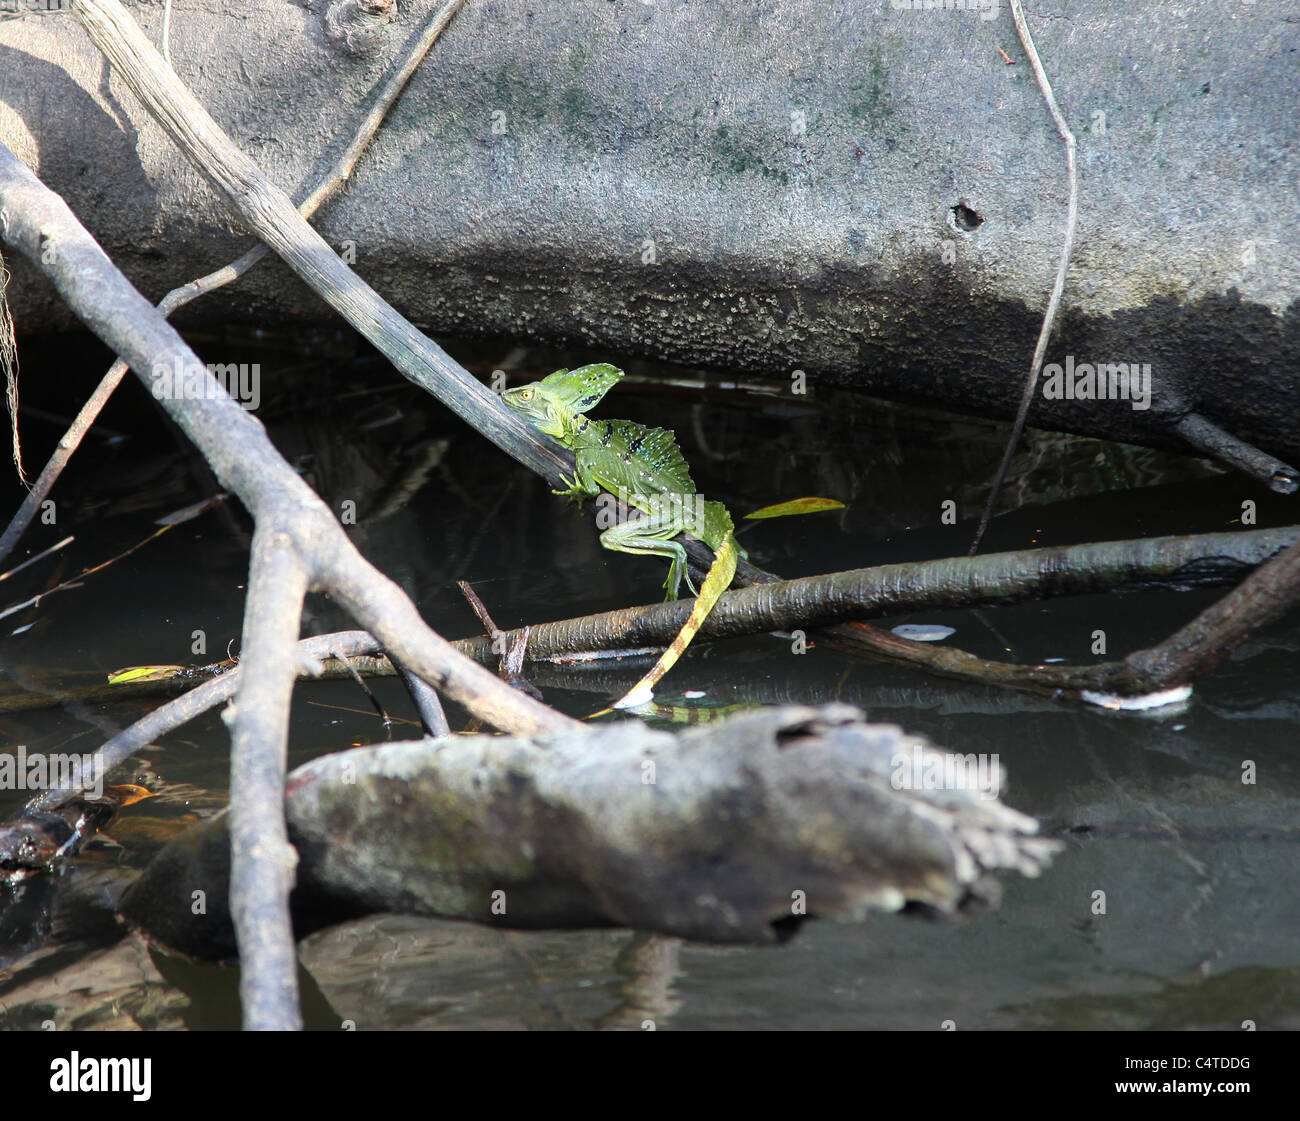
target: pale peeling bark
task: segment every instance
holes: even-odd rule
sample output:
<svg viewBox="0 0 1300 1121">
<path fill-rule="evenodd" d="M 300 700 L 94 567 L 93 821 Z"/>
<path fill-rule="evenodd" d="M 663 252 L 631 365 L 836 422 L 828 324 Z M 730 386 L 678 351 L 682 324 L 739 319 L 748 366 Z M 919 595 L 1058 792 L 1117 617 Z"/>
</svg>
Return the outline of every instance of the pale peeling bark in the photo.
<svg viewBox="0 0 1300 1121">
<path fill-rule="evenodd" d="M 892 725 L 868 724 L 849 706 L 767 708 L 671 735 L 632 721 L 539 738 L 468 736 L 364 748 L 323 757 L 292 772 L 286 787 L 289 832 L 301 858 L 294 901 L 298 935 L 349 915 L 379 910 L 434 915 L 523 928 L 619 926 L 714 942 L 763 942 L 781 938 L 805 916 L 854 922 L 913 903 L 946 912 L 997 898 L 999 873 L 1039 874 L 1060 844 L 1037 835 L 1037 823 L 999 800 L 1004 776 L 995 759 L 953 756 Z M 171 842 L 129 890 L 121 906 L 127 918 L 164 943 L 200 957 L 232 952 L 230 917 L 213 903 L 224 898 L 228 861 L 225 815 Z M 198 888 L 210 899 L 208 914 L 195 917 L 183 902 Z"/>
</svg>

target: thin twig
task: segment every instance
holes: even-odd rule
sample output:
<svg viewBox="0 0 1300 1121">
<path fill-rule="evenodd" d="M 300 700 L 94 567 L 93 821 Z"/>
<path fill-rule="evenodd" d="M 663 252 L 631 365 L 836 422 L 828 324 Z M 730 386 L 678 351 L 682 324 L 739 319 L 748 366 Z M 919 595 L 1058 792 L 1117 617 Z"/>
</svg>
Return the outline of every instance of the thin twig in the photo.
<svg viewBox="0 0 1300 1121">
<path fill-rule="evenodd" d="M 499 653 L 498 674 L 514 687 L 538 699 L 542 699 L 541 691 L 524 677 L 521 672 L 528 646 L 530 630 L 528 625 L 508 636 L 498 627 L 480 598 L 468 582 L 463 580 L 457 582 L 460 589 L 482 624 L 494 651 Z"/>
<path fill-rule="evenodd" d="M 0 254 L 0 368 L 5 376 L 6 401 L 11 423 L 12 454 L 19 481 L 26 487 L 28 482 L 23 468 L 18 423 L 18 359 L 15 330 L 7 298 L 7 288 L 11 275 L 8 271 L 2 254 Z"/>
<path fill-rule="evenodd" d="M 473 589 L 469 582 L 460 579 L 457 585 L 462 594 L 478 618 L 494 648 L 503 654 L 505 649 L 499 646 L 499 637 L 502 633 L 500 629 L 495 623 L 481 599 Z"/>
<path fill-rule="evenodd" d="M 366 698 L 370 701 L 371 705 L 386 727 L 391 727 L 392 720 L 379 699 L 366 683 L 363 678 L 344 653 L 331 649 L 331 654 L 337 662 L 344 666 L 347 672 Z"/>
<path fill-rule="evenodd" d="M 83 586 L 81 581 L 86 577 L 102 570 L 132 554 L 167 531 L 171 526 L 165 524 L 145 538 L 118 554 L 98 564 L 84 570 L 79 574 L 66 580 L 31 597 L 27 600 L 0 610 L 1 620 L 58 592 Z"/>
<path fill-rule="evenodd" d="M 172 6 L 172 0 L 164 0 L 164 15 L 161 36 L 161 52 L 169 66 L 173 65 L 170 53 L 170 34 Z"/>
<path fill-rule="evenodd" d="M 71 535 L 38 553 L 10 569 L 0 574 L 0 582 L 8 579 L 29 566 L 62 549 L 75 540 L 75 536 Z"/>
<path fill-rule="evenodd" d="M 35 517 L 64 468 L 127 371 L 126 363 L 117 360 L 82 407 L 72 424 L 61 438 L 56 448 L 32 488 L 0 537 L 0 561 L 9 554 Z"/>
<path fill-rule="evenodd" d="M 410 671 L 403 669 L 401 675 L 404 683 L 420 716 L 426 734 L 433 738 L 440 738 L 450 734 L 451 729 L 436 690 Z"/>
<path fill-rule="evenodd" d="M 235 696 L 241 680 L 242 667 L 235 666 L 155 709 L 108 740 L 98 750 L 95 768 L 103 777 L 112 773 L 141 749 Z M 311 675 L 322 661 L 338 650 L 350 656 L 376 653 L 382 648 L 377 640 L 366 631 L 346 631 L 300 640 L 293 649 L 293 660 L 302 676 Z M 50 789 L 29 802 L 27 809 L 34 811 L 50 810 L 83 793 L 83 787 L 74 784 Z M 124 688 L 123 696 L 131 696 L 131 690 Z"/>
<path fill-rule="evenodd" d="M 1019 0 L 1009 0 L 1017 32 L 1056 128 L 1065 144 L 1069 192 L 1066 222 L 1057 273 L 1043 320 L 1015 421 L 976 533 L 969 550 L 971 557 L 976 554 L 993 514 L 1001 487 L 1022 434 L 1033 398 L 1048 343 L 1061 300 L 1074 238 L 1077 218 L 1078 192 L 1076 162 L 1076 141 L 1057 104 L 1049 81 L 1037 53 Z"/>
</svg>

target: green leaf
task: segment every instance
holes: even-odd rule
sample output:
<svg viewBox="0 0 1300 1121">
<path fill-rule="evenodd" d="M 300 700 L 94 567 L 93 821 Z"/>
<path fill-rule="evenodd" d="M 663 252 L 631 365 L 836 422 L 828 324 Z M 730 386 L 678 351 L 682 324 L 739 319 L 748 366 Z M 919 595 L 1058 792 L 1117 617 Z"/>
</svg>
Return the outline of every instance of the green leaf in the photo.
<svg viewBox="0 0 1300 1121">
<path fill-rule="evenodd" d="M 817 497 L 804 497 L 777 504 L 764 507 L 745 515 L 746 520 L 762 519 L 814 513 L 828 510 L 844 508 L 844 503 L 833 499 Z"/>
<path fill-rule="evenodd" d="M 167 679 L 184 670 L 184 666 L 174 665 L 154 665 L 129 667 L 114 671 L 108 675 L 108 684 L 122 684 L 134 681 L 159 680 Z"/>
</svg>

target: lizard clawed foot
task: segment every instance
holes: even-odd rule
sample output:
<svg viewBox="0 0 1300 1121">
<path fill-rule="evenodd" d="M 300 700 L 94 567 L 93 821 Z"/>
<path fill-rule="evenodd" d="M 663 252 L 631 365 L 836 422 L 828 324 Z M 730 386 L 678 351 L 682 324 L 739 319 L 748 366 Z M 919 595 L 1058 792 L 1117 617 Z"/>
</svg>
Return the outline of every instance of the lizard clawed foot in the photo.
<svg viewBox="0 0 1300 1121">
<path fill-rule="evenodd" d="M 586 492 L 578 483 L 576 479 L 569 479 L 562 475 L 561 478 L 567 485 L 565 489 L 552 489 L 551 493 L 563 497 L 580 506 L 586 497 Z"/>
<path fill-rule="evenodd" d="M 680 591 L 682 577 L 685 577 L 686 585 L 690 590 L 690 594 L 698 598 L 699 590 L 695 585 L 695 581 L 690 578 L 690 569 L 683 564 L 679 568 L 676 561 L 672 561 L 672 566 L 668 571 L 668 579 L 663 581 L 663 587 L 668 593 L 663 600 L 676 600 L 677 595 Z"/>
<path fill-rule="evenodd" d="M 666 592 L 665 601 L 673 601 L 679 598 L 680 584 L 683 576 L 692 596 L 698 597 L 698 592 L 690 576 L 687 566 L 674 559 L 671 563 L 668 575 L 663 586 Z"/>
</svg>

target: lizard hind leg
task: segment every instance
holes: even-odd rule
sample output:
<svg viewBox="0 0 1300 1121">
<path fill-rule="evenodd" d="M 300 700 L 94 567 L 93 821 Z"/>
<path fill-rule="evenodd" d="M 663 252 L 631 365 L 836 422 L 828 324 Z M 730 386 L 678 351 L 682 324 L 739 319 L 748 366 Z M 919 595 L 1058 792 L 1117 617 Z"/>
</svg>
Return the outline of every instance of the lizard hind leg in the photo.
<svg viewBox="0 0 1300 1121">
<path fill-rule="evenodd" d="M 687 556 L 684 548 L 679 542 L 671 540 L 682 528 L 675 517 L 665 514 L 648 514 L 639 518 L 611 526 L 600 535 L 600 542 L 606 549 L 637 555 L 652 555 L 664 557 L 670 561 L 668 576 L 664 584 L 667 600 L 677 599 L 683 574 L 691 591 L 695 590 L 687 569 Z"/>
</svg>

